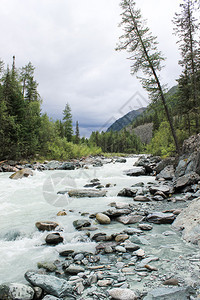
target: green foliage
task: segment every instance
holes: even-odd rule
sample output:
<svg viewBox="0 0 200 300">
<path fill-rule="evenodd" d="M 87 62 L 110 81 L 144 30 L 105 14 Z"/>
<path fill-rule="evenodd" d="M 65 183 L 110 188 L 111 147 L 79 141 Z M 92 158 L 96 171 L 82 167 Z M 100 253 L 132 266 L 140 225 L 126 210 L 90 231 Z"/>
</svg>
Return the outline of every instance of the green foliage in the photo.
<svg viewBox="0 0 200 300">
<path fill-rule="evenodd" d="M 72 141 L 73 132 L 72 119 L 71 109 L 69 104 L 67 103 L 63 112 L 63 121 L 64 137 L 66 137 L 67 141 Z"/>
</svg>

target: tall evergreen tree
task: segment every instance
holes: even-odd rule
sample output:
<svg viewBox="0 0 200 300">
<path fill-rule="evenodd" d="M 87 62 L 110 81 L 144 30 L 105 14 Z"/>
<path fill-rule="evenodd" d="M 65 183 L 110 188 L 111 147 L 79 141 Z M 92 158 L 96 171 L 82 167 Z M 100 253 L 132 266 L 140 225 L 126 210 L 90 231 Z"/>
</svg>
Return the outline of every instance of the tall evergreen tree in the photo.
<svg viewBox="0 0 200 300">
<path fill-rule="evenodd" d="M 128 58 L 131 60 L 131 73 L 134 74 L 138 73 L 138 71 L 142 71 L 144 76 L 139 78 L 141 81 L 143 86 L 148 92 L 152 100 L 156 101 L 161 98 L 163 104 L 168 121 L 170 125 L 172 136 L 173 136 L 177 152 L 179 152 L 179 147 L 177 139 L 176 134 L 170 114 L 167 106 L 165 97 L 163 87 L 160 82 L 159 73 L 162 68 L 161 64 L 164 59 L 161 53 L 157 49 L 157 42 L 156 38 L 152 35 L 148 27 L 145 26 L 145 22 L 142 18 L 140 10 L 136 9 L 136 5 L 135 1 L 131 0 L 122 0 L 120 5 L 122 9 L 122 21 L 120 25 L 123 26 L 124 34 L 120 38 L 120 42 L 116 50 L 126 50 L 132 55 Z"/>
<path fill-rule="evenodd" d="M 189 92 L 188 97 L 184 97 L 183 100 L 192 102 L 189 106 L 189 110 L 192 110 L 195 116 L 196 126 L 197 133 L 199 129 L 199 101 L 200 96 L 199 93 L 199 89 L 197 83 L 197 75 L 199 64 L 200 56 L 200 51 L 198 38 L 197 33 L 199 29 L 199 24 L 197 20 L 194 15 L 195 13 L 195 8 L 196 0 L 183 0 L 183 4 L 180 4 L 181 11 L 180 13 L 176 13 L 173 22 L 175 24 L 174 33 L 179 37 L 178 42 L 182 59 L 178 62 L 184 69 L 181 77 L 179 83 L 183 84 L 183 77 L 186 84 L 187 81 L 187 89 Z M 185 101 L 182 105 L 188 106 Z"/>
<path fill-rule="evenodd" d="M 71 109 L 69 104 L 67 103 L 63 112 L 63 119 L 64 135 L 66 138 L 68 142 L 72 141 L 73 132 L 72 119 Z"/>
<path fill-rule="evenodd" d="M 77 120 L 76 122 L 76 126 L 75 135 L 75 143 L 78 144 L 79 144 L 80 140 L 79 124 Z"/>
</svg>

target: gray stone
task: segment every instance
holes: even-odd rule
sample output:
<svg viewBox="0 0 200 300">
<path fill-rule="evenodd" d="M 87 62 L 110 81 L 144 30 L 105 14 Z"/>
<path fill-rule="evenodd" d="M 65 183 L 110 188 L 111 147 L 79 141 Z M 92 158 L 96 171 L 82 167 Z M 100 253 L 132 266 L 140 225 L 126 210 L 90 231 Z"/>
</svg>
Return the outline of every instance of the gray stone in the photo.
<svg viewBox="0 0 200 300">
<path fill-rule="evenodd" d="M 42 300 L 56 300 L 61 299 L 54 296 L 50 295 L 46 295 L 43 299 L 42 297 Z"/>
<path fill-rule="evenodd" d="M 190 287 L 185 288 L 185 287 L 175 287 L 171 288 L 158 288 L 151 291 L 147 294 L 147 295 L 143 300 L 182 300 L 186 300 L 190 299 L 188 297 L 192 294 L 194 294 L 194 289 Z"/>
<path fill-rule="evenodd" d="M 62 242 L 63 242 L 63 237 L 58 233 L 50 233 L 52 234 L 48 234 L 45 239 L 46 243 L 50 245 L 56 245 Z"/>
<path fill-rule="evenodd" d="M 87 227 L 91 225 L 91 222 L 89 220 L 85 219 L 79 219 L 81 220 L 76 220 L 73 222 L 73 226 L 77 229 L 79 229 L 83 227 Z"/>
<path fill-rule="evenodd" d="M 119 300 L 137 300 L 137 296 L 136 296 L 135 292 L 129 289 L 118 288 L 114 288 L 108 291 L 108 292 L 110 296 L 114 299 Z"/>
<path fill-rule="evenodd" d="M 177 217 L 173 224 L 172 223 L 173 228 L 182 232 L 182 237 L 188 242 L 190 242 L 194 244 L 199 244 L 199 248 L 200 246 L 200 198 L 199 198 L 192 201 L 187 208 L 183 209 L 182 211 Z"/>
<path fill-rule="evenodd" d="M 194 172 L 192 172 L 188 174 L 180 177 L 174 182 L 174 186 L 176 190 L 180 190 L 189 185 L 192 185 L 196 183 L 200 180 L 200 176 L 196 173 Z"/>
<path fill-rule="evenodd" d="M 159 179 L 164 178 L 166 180 L 172 180 L 174 178 L 175 174 L 174 166 L 172 165 L 168 165 L 170 166 L 166 166 L 156 177 L 156 179 Z"/>
<path fill-rule="evenodd" d="M 65 269 L 65 273 L 73 274 L 73 275 L 77 274 L 81 272 L 84 272 L 85 270 L 84 268 L 78 265 L 73 264 L 71 265 Z"/>
<path fill-rule="evenodd" d="M 134 197 L 137 193 L 137 189 L 125 188 L 119 192 L 117 196 L 126 197 Z"/>
<path fill-rule="evenodd" d="M 134 200 L 134 201 L 141 202 L 150 202 L 151 200 L 151 199 L 145 196 L 139 195 L 135 197 Z"/>
<path fill-rule="evenodd" d="M 74 170 L 75 169 L 75 165 L 73 163 L 69 162 L 64 162 L 62 165 L 57 168 L 57 169 L 62 170 Z"/>
<path fill-rule="evenodd" d="M 118 217 L 122 215 L 127 215 L 131 213 L 131 211 L 132 210 L 128 209 L 123 208 L 125 209 L 120 209 L 112 208 L 114 209 L 109 209 L 105 212 L 104 213 L 109 216 L 109 217 L 114 218 Z"/>
<path fill-rule="evenodd" d="M 14 300 L 12 299 L 22 300 L 27 299 L 25 300 L 30 300 L 34 298 L 34 289 L 29 286 L 24 284 L 18 283 L 12 283 L 8 284 L 4 284 L 0 285 L 0 299 L 5 300 Z"/>
<path fill-rule="evenodd" d="M 128 176 L 141 176 L 146 174 L 146 171 L 144 167 L 135 167 L 126 171 L 124 171 L 124 174 Z"/>
<path fill-rule="evenodd" d="M 117 158 L 115 162 L 122 163 L 126 163 L 126 159 L 124 158 L 118 158 L 118 160 Z"/>
<path fill-rule="evenodd" d="M 91 198 L 96 197 L 105 197 L 106 195 L 106 191 L 99 190 L 87 189 L 76 189 L 68 191 L 68 193 L 69 197 L 73 197 L 78 198 L 87 197 Z"/>
<path fill-rule="evenodd" d="M 150 193 L 154 195 L 156 192 L 163 192 L 163 193 L 168 195 L 169 194 L 173 193 L 173 187 L 168 185 L 154 185 L 149 188 Z"/>
<path fill-rule="evenodd" d="M 173 223 L 173 222 L 175 219 L 175 215 L 171 213 L 153 212 L 155 213 L 149 214 L 146 218 L 146 220 L 151 223 L 160 224 L 169 224 Z"/>
<path fill-rule="evenodd" d="M 66 280 L 59 278 L 55 276 L 49 275 L 40 274 L 34 271 L 29 271 L 25 273 L 25 277 L 28 282 L 34 286 L 37 286 L 43 289 L 46 293 L 54 296 L 60 298 L 67 296 L 71 296 L 73 291 L 73 289 L 71 285 Z"/>
<path fill-rule="evenodd" d="M 140 222 L 144 217 L 140 215 L 139 215 L 129 214 L 131 215 L 121 216 L 116 219 L 116 220 L 121 223 L 126 225 L 127 224 L 134 224 Z"/>
<path fill-rule="evenodd" d="M 140 223 L 142 224 L 138 224 L 138 228 L 140 228 L 142 230 L 147 231 L 152 230 L 153 226 L 152 228 L 152 225 L 148 224 Z"/>
<path fill-rule="evenodd" d="M 42 268 L 50 272 L 52 272 L 56 271 L 57 268 L 55 264 L 50 262 L 39 262 L 37 265 L 38 268 Z"/>
</svg>

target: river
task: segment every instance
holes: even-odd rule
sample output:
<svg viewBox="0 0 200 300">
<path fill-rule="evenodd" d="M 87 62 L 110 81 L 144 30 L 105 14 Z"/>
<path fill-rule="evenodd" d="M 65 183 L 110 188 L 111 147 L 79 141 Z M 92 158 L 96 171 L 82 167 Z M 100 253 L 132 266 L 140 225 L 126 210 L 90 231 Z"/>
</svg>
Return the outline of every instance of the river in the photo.
<svg viewBox="0 0 200 300">
<path fill-rule="evenodd" d="M 112 163 L 104 164 L 103 167 L 94 167 L 90 166 L 89 169 L 78 169 L 70 171 L 34 171 L 34 176 L 17 180 L 13 180 L 9 179 L 10 173 L 0 173 L 0 255 L 1 259 L 0 270 L 0 284 L 4 282 L 25 282 L 24 273 L 29 269 L 35 269 L 37 266 L 37 262 L 54 260 L 59 258 L 58 252 L 68 244 L 68 248 L 91 251 L 95 251 L 95 243 L 85 237 L 83 233 L 75 231 L 72 222 L 77 219 L 87 218 L 80 213 L 95 213 L 105 211 L 110 203 L 117 201 L 132 202 L 132 199 L 117 197 L 117 193 L 125 187 L 128 187 L 141 181 L 145 183 L 154 181 L 154 177 L 145 176 L 135 177 L 130 177 L 123 174 L 124 170 L 130 169 L 138 157 L 127 158 L 127 163 Z M 176 236 L 176 240 L 170 233 L 164 247 L 162 244 L 164 237 L 162 233 L 170 229 L 170 225 L 156 225 L 151 235 L 151 254 L 170 259 L 176 256 L 196 252 L 195 248 L 184 243 L 178 234 L 174 233 Z M 69 188 L 81 188 L 95 178 L 98 178 L 102 185 L 111 184 L 111 187 L 107 188 L 107 197 L 97 198 L 87 198 L 73 199 L 69 198 L 65 195 L 58 195 L 57 192 L 65 190 Z M 54 247 L 46 246 L 45 239 L 47 232 L 39 232 L 35 225 L 36 221 L 54 221 L 59 223 L 64 239 L 64 245 L 58 245 Z M 93 224 L 105 232 L 110 231 L 108 233 L 119 232 L 123 229 L 125 225 L 115 222 L 111 223 L 109 226 L 99 225 L 92 220 Z M 67 214 L 66 216 L 57 216 L 58 211 L 65 209 Z M 163 247 L 157 247 L 159 233 L 159 245 Z M 170 250 L 169 244 L 171 245 L 174 251 Z M 148 244 L 145 248 L 149 251 Z"/>
</svg>

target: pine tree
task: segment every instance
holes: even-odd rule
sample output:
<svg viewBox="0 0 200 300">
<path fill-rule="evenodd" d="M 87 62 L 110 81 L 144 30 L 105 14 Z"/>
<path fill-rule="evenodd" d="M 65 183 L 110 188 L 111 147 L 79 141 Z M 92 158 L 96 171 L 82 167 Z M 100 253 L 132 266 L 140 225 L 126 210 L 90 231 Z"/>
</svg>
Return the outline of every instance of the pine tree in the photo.
<svg viewBox="0 0 200 300">
<path fill-rule="evenodd" d="M 171 131 L 175 144 L 177 153 L 179 153 L 179 147 L 177 139 L 176 134 L 170 114 L 167 106 L 166 101 L 164 94 L 164 89 L 160 82 L 159 73 L 162 68 L 162 62 L 164 58 L 161 53 L 157 49 L 157 42 L 156 37 L 152 36 L 152 35 L 148 27 L 145 26 L 145 22 L 142 18 L 140 10 L 135 8 L 136 4 L 134 0 L 122 0 L 120 5 L 123 11 L 121 15 L 122 17 L 122 21 L 120 25 L 123 26 L 124 34 L 120 38 L 120 42 L 116 50 L 126 50 L 132 55 L 128 58 L 131 60 L 131 74 L 135 74 L 142 70 L 144 76 L 139 78 L 143 86 L 149 94 L 152 101 L 157 101 L 161 99 L 163 104 L 168 121 L 170 125 Z"/>
<path fill-rule="evenodd" d="M 77 120 L 76 125 L 75 138 L 75 143 L 78 144 L 80 143 L 80 137 L 79 128 L 79 124 Z"/>
<path fill-rule="evenodd" d="M 64 135 L 66 138 L 68 142 L 72 141 L 73 132 L 72 119 L 71 109 L 69 104 L 67 103 L 63 112 L 63 119 Z"/>
<path fill-rule="evenodd" d="M 184 77 L 185 79 L 185 84 L 187 81 L 187 89 L 189 92 L 188 96 L 183 98 L 186 101 L 181 104 L 184 106 L 189 106 L 188 115 L 192 110 L 195 116 L 196 128 L 197 133 L 199 129 L 199 121 L 198 117 L 199 113 L 198 111 L 199 103 L 199 89 L 197 83 L 197 75 L 199 64 L 199 56 L 200 52 L 198 39 L 197 34 L 199 28 L 199 24 L 197 20 L 194 15 L 195 13 L 195 8 L 196 0 L 183 0 L 183 4 L 180 4 L 181 11 L 180 13 L 176 13 L 173 22 L 175 24 L 174 33 L 179 37 L 178 43 L 182 58 L 178 63 L 184 68 L 183 73 L 179 81 L 179 84 L 182 84 Z M 191 102 L 191 105 L 186 104 L 187 100 Z"/>
</svg>

